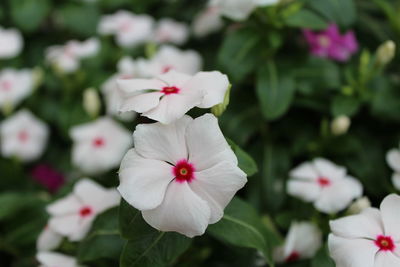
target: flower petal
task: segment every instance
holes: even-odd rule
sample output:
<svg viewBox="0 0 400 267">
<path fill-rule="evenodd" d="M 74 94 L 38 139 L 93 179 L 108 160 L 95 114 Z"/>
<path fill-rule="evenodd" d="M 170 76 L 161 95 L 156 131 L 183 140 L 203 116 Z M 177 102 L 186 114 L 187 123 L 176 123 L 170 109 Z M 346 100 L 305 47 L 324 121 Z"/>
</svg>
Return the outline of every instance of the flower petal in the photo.
<svg viewBox="0 0 400 267">
<path fill-rule="evenodd" d="M 386 235 L 390 235 L 395 241 L 395 242 L 399 242 L 400 240 L 400 233 L 399 229 L 400 223 L 400 196 L 399 196 L 395 194 L 390 194 L 392 195 L 387 196 L 382 202 L 380 206 L 385 233 Z"/>
<path fill-rule="evenodd" d="M 325 159 L 319 158 L 318 158 L 313 161 L 314 166 L 317 171 L 319 175 L 319 176 L 326 177 L 332 180 L 340 179 L 346 176 L 346 169 L 335 164 Z"/>
<path fill-rule="evenodd" d="M 81 218 L 78 213 L 75 214 L 52 217 L 50 218 L 48 223 L 51 228 L 58 233 L 64 236 L 68 236 L 68 237 L 75 232 L 79 231 Z"/>
<path fill-rule="evenodd" d="M 400 173 L 394 173 L 392 176 L 392 182 L 394 186 L 397 190 L 400 190 Z"/>
<path fill-rule="evenodd" d="M 131 205 L 140 210 L 146 210 L 153 209 L 160 205 L 164 198 L 168 185 L 174 178 L 172 171 L 172 166 L 162 161 L 150 159 L 146 159 L 140 156 L 136 153 L 135 149 L 131 149 L 124 158 L 121 164 L 121 168 L 119 172 L 120 182 L 118 189 L 123 198 Z"/>
<path fill-rule="evenodd" d="M 296 222 L 291 225 L 289 232 L 287 236 L 285 248 L 285 258 L 289 257 L 291 253 L 295 252 L 299 253 L 301 259 L 309 258 L 313 257 L 322 244 L 322 234 L 317 226 L 309 222 Z"/>
<path fill-rule="evenodd" d="M 47 267 L 49 266 L 70 267 L 74 267 L 78 266 L 75 258 L 59 253 L 53 252 L 39 252 L 36 257 L 40 264 L 42 264 L 41 266 Z"/>
<path fill-rule="evenodd" d="M 80 222 L 79 223 L 79 227 L 73 232 L 69 234 L 69 240 L 73 242 L 80 241 L 84 239 L 90 230 L 93 222 L 95 218 L 94 216 L 88 216 L 90 217 L 81 218 Z"/>
<path fill-rule="evenodd" d="M 182 183 L 172 182 L 169 186 L 164 200 L 160 206 L 152 210 L 147 210 L 142 212 L 143 217 L 147 223 L 148 223 L 153 227 L 161 231 L 175 231 L 189 237 L 192 237 L 204 234 L 210 220 L 210 208 L 207 203 L 194 193 L 186 182 Z"/>
<path fill-rule="evenodd" d="M 158 79 L 164 82 L 170 86 L 175 86 L 181 89 L 182 89 L 187 82 L 192 78 L 192 76 L 182 73 L 178 72 L 174 70 L 172 70 L 164 74 L 158 76 Z"/>
<path fill-rule="evenodd" d="M 387 153 L 386 158 L 387 162 L 391 168 L 397 172 L 400 172 L 400 150 L 398 149 L 392 149 Z"/>
<path fill-rule="evenodd" d="M 289 195 L 294 196 L 301 199 L 306 202 L 312 202 L 316 200 L 320 194 L 321 190 L 320 186 L 318 186 L 318 184 L 314 182 L 310 182 L 293 179 L 288 181 L 287 186 L 287 191 Z"/>
<path fill-rule="evenodd" d="M 48 205 L 46 209 L 49 214 L 55 216 L 60 215 L 73 214 L 77 212 L 80 208 L 82 204 L 76 196 L 72 194 L 71 194 L 67 196 L 52 203 L 52 204 Z"/>
<path fill-rule="evenodd" d="M 222 218 L 225 208 L 231 200 L 237 191 L 243 187 L 247 181 L 245 173 L 236 166 L 228 162 L 222 162 L 208 169 L 199 172 L 195 172 L 195 178 L 189 185 L 190 187 L 199 197 L 208 202 L 211 210 L 210 224 L 216 223 L 218 221 Z"/>
<path fill-rule="evenodd" d="M 119 109 L 120 112 L 125 112 L 134 111 L 139 113 L 146 112 L 154 108 L 160 103 L 160 99 L 163 94 L 164 93 L 156 92 L 142 92 L 144 93 L 134 95 L 132 96 L 122 96 L 122 100 Z"/>
<path fill-rule="evenodd" d="M 375 257 L 375 262 L 374 267 L 391 267 L 400 266 L 400 258 L 398 257 L 394 254 L 390 252 L 381 251 L 377 253 Z"/>
<path fill-rule="evenodd" d="M 40 234 L 37 240 L 36 246 L 38 251 L 46 251 L 55 249 L 61 244 L 63 237 L 59 234 L 51 229 L 51 228 L 47 226 L 43 230 Z"/>
<path fill-rule="evenodd" d="M 312 164 L 307 162 L 301 164 L 290 172 L 290 177 L 304 180 L 316 180 L 319 176 L 319 175 Z"/>
<path fill-rule="evenodd" d="M 147 90 L 160 90 L 167 85 L 166 84 L 166 83 L 158 79 L 117 79 L 117 83 L 120 90 L 122 94 L 128 94 L 137 93 L 138 91 Z"/>
</svg>

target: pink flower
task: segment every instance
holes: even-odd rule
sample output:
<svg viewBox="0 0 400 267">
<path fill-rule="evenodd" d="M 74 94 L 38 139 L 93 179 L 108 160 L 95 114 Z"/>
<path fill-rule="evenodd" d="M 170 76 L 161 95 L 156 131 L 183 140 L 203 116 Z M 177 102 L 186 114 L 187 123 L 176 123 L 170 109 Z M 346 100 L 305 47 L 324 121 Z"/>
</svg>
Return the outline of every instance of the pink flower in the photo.
<svg viewBox="0 0 400 267">
<path fill-rule="evenodd" d="M 54 193 L 64 184 L 65 180 L 63 174 L 60 173 L 56 170 L 52 168 L 52 167 L 45 164 L 41 164 L 37 166 L 31 171 L 31 175 L 35 181 L 36 181 L 42 185 L 49 191 L 52 193 Z"/>
<path fill-rule="evenodd" d="M 310 47 L 310 52 L 317 57 L 328 58 L 338 61 L 343 62 L 347 61 L 358 49 L 358 44 L 353 31 L 349 31 L 342 36 L 336 24 L 330 24 L 326 30 L 319 32 L 314 32 L 307 29 L 303 30 L 303 33 Z"/>
</svg>

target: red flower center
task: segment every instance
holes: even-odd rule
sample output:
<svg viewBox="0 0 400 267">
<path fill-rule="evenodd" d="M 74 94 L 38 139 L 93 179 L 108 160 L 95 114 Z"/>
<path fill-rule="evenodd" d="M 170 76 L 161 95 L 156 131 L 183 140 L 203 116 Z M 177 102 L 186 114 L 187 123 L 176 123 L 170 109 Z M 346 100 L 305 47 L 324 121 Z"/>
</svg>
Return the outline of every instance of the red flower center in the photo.
<svg viewBox="0 0 400 267">
<path fill-rule="evenodd" d="M 175 177 L 175 180 L 180 183 L 187 182 L 191 182 L 194 178 L 194 173 L 195 169 L 193 165 L 186 160 L 180 160 L 173 168 L 173 173 Z"/>
<path fill-rule="evenodd" d="M 98 138 L 93 139 L 93 146 L 97 148 L 99 148 L 105 145 L 105 142 L 104 138 L 100 137 L 96 137 Z"/>
<path fill-rule="evenodd" d="M 19 132 L 18 135 L 18 140 L 21 142 L 25 142 L 29 139 L 29 135 L 27 131 L 25 130 L 23 130 Z"/>
<path fill-rule="evenodd" d="M 10 81 L 4 80 L 6 81 L 2 81 L 0 84 L 0 88 L 4 91 L 9 91 L 12 87 L 12 83 Z"/>
<path fill-rule="evenodd" d="M 317 180 L 318 184 L 322 187 L 326 187 L 330 185 L 331 185 L 331 183 L 330 179 L 329 179 L 325 177 L 319 177 Z"/>
<path fill-rule="evenodd" d="M 92 208 L 88 206 L 85 206 L 80 209 L 79 213 L 81 217 L 85 217 L 91 215 L 93 213 Z"/>
<path fill-rule="evenodd" d="M 166 73 L 170 71 L 172 68 L 173 70 L 173 66 L 169 65 L 167 65 L 162 68 L 162 73 Z"/>
<path fill-rule="evenodd" d="M 174 86 L 166 86 L 168 87 L 163 87 L 161 91 L 163 93 L 166 95 L 173 94 L 178 94 L 180 90 L 180 89 Z"/>
<path fill-rule="evenodd" d="M 296 261 L 300 259 L 300 255 L 297 251 L 293 251 L 286 259 L 286 261 L 285 259 L 286 263 L 288 263 Z"/>
<path fill-rule="evenodd" d="M 390 236 L 386 236 L 380 235 L 380 237 L 379 235 L 375 241 L 374 241 L 377 246 L 379 247 L 380 251 L 394 251 L 395 247 L 396 247 L 394 243 L 392 238 Z"/>
</svg>

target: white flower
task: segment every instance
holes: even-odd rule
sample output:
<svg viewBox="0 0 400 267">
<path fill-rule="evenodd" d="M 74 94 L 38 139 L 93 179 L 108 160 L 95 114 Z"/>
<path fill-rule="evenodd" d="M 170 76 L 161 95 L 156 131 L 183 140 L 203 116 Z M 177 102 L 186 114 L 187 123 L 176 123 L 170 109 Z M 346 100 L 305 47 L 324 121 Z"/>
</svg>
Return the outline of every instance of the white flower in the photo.
<svg viewBox="0 0 400 267">
<path fill-rule="evenodd" d="M 30 112 L 26 110 L 21 110 L 9 118 L 3 121 L 0 125 L 1 148 L 1 152 L 4 157 L 12 157 L 14 156 L 25 162 L 35 160 L 41 156 L 45 148 L 49 133 L 48 127 L 43 122 L 39 120 Z"/>
<path fill-rule="evenodd" d="M 334 119 L 331 123 L 331 132 L 335 135 L 341 135 L 347 133 L 348 130 L 351 124 L 351 121 L 349 117 L 344 115 L 342 115 L 335 118 Z"/>
<path fill-rule="evenodd" d="M 364 196 L 355 200 L 350 206 L 348 209 L 348 213 L 351 214 L 357 214 L 361 212 L 367 208 L 371 207 L 371 203 L 368 197 Z"/>
<path fill-rule="evenodd" d="M 398 149 L 392 149 L 387 153 L 386 158 L 388 164 L 394 171 L 393 175 L 392 176 L 392 182 L 396 189 L 399 190 L 400 190 L 400 150 Z"/>
<path fill-rule="evenodd" d="M 98 174 L 112 169 L 118 166 L 123 156 L 132 144 L 131 135 L 128 131 L 110 118 L 104 117 L 91 122 L 73 127 L 70 131 L 70 135 L 74 142 L 72 150 L 72 163 L 87 174 Z"/>
<path fill-rule="evenodd" d="M 196 16 L 192 24 L 192 27 L 194 35 L 198 37 L 202 37 L 217 31 L 223 27 L 224 23 L 220 13 L 217 7 L 209 6 L 208 6 L 197 15 Z"/>
<path fill-rule="evenodd" d="M 36 246 L 38 251 L 49 251 L 55 249 L 61 244 L 63 237 L 63 236 L 53 230 L 48 226 L 50 225 L 46 225 L 46 226 L 42 231 L 39 236 L 37 240 Z"/>
<path fill-rule="evenodd" d="M 98 28 L 99 33 L 103 35 L 115 35 L 117 44 L 122 47 L 133 47 L 144 43 L 152 39 L 153 33 L 153 27 L 154 21 L 150 16 L 144 15 L 137 15 L 127 11 L 119 11 L 115 13 L 116 14 L 103 16 L 100 21 Z"/>
<path fill-rule="evenodd" d="M 186 74 L 193 75 L 200 71 L 202 67 L 202 59 L 200 55 L 196 51 L 190 50 L 184 51 L 172 46 L 166 45 L 161 46 L 157 53 L 149 60 L 141 59 L 137 61 L 138 72 L 140 77 L 152 78 L 172 70 Z"/>
<path fill-rule="evenodd" d="M 187 25 L 183 23 L 178 22 L 168 18 L 164 18 L 159 21 L 155 30 L 154 35 L 154 41 L 157 43 L 172 43 L 177 45 L 181 45 L 185 43 L 187 40 L 189 36 L 189 30 Z"/>
<path fill-rule="evenodd" d="M 220 13 L 221 14 L 233 20 L 241 21 L 247 19 L 249 16 L 257 6 L 257 0 L 211 0 L 210 2 L 210 6 L 213 7 L 217 8 Z"/>
<path fill-rule="evenodd" d="M 8 59 L 17 56 L 21 51 L 23 47 L 23 39 L 21 34 L 18 30 L 14 29 L 9 29 L 7 30 L 0 27 L 0 59 Z"/>
<path fill-rule="evenodd" d="M 78 264 L 76 259 L 70 256 L 67 256 L 63 254 L 54 252 L 47 252 L 42 251 L 44 252 L 39 252 L 36 256 L 36 257 L 40 264 L 39 267 L 55 267 L 53 266 L 62 267 L 78 267 Z"/>
<path fill-rule="evenodd" d="M 11 69 L 7 68 L 0 71 L 0 107 L 4 107 L 8 105 L 14 107 L 17 105 L 31 93 L 34 88 L 34 76 L 32 71 L 27 69 L 19 70 Z"/>
<path fill-rule="evenodd" d="M 277 262 L 281 263 L 285 262 L 287 263 L 299 260 L 304 259 L 312 258 L 316 253 L 322 245 L 322 234 L 318 227 L 312 223 L 308 222 L 293 222 L 291 225 L 285 241 L 283 246 L 279 247 L 275 250 L 274 257 Z"/>
<path fill-rule="evenodd" d="M 99 52 L 100 47 L 100 43 L 98 39 L 94 38 L 91 38 L 82 42 L 74 40 L 69 41 L 64 45 L 58 45 L 47 48 L 46 53 L 46 59 L 49 63 L 54 65 L 59 71 L 66 73 L 70 73 L 76 71 L 80 66 L 80 60 L 86 58 L 91 57 L 95 55 Z"/>
<path fill-rule="evenodd" d="M 63 198 L 56 201 L 48 206 L 47 207 L 47 211 L 51 216 L 49 220 L 49 227 L 63 236 L 67 236 L 70 241 L 79 241 L 83 239 L 89 231 L 93 222 L 98 215 L 106 210 L 119 205 L 120 197 L 115 188 L 108 189 L 104 188 L 93 181 L 85 178 L 77 182 L 74 186 L 73 192 Z"/>
<path fill-rule="evenodd" d="M 400 266 L 400 204 L 400 196 L 393 194 L 386 197 L 381 203 L 380 210 L 373 208 L 368 208 L 360 214 L 350 216 L 335 220 L 330 222 L 332 234 L 329 235 L 328 242 L 331 257 L 335 260 L 336 266 L 345 267 L 391 267 Z"/>
<path fill-rule="evenodd" d="M 216 71 L 212 72 L 200 72 L 193 76 L 190 76 L 173 70 L 154 79 L 146 79 L 118 80 L 119 87 L 123 95 L 123 102 L 120 111 L 124 112 L 133 110 L 151 119 L 167 124 L 182 117 L 187 111 L 196 106 L 203 108 L 209 108 L 215 105 L 223 102 L 225 93 L 229 86 L 229 82 L 227 76 Z"/>
<path fill-rule="evenodd" d="M 290 172 L 291 179 L 288 182 L 288 193 L 293 196 L 295 196 L 307 202 L 313 202 L 316 209 L 325 213 L 335 213 L 342 210 L 348 206 L 352 200 L 362 195 L 362 186 L 360 182 L 354 178 L 347 175 L 345 168 L 338 166 L 327 160 L 318 158 L 311 162 L 304 163 L 299 166 Z"/>
<path fill-rule="evenodd" d="M 274 5 L 280 2 L 280 0 L 254 0 L 258 6 L 265 6 Z"/>
<path fill-rule="evenodd" d="M 141 211 L 145 221 L 155 228 L 161 231 L 175 231 L 190 237 L 203 234 L 208 224 L 216 223 L 222 218 L 224 209 L 238 190 L 242 188 L 247 181 L 245 173 L 238 168 L 236 157 L 226 141 L 218 125 L 217 118 L 210 114 L 206 114 L 193 120 L 190 116 L 185 116 L 172 124 L 164 125 L 160 123 L 138 125 L 134 133 L 134 141 L 135 147 L 126 154 L 121 164 L 119 173 L 120 183 L 118 189 L 124 199 L 130 204 Z"/>
</svg>

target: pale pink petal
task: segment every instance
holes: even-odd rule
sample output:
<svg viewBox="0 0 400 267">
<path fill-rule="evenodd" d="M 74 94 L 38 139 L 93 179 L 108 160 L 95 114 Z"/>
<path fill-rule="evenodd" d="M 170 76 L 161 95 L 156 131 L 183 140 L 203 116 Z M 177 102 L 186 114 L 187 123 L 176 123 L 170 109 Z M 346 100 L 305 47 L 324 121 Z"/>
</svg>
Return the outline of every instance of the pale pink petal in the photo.
<svg viewBox="0 0 400 267">
<path fill-rule="evenodd" d="M 400 233 L 399 229 L 400 225 L 400 196 L 399 196 L 395 194 L 390 194 L 392 195 L 387 196 L 382 202 L 380 206 L 384 228 L 385 230 L 385 235 L 389 235 L 393 238 L 395 242 L 399 242 L 400 240 Z"/>
<path fill-rule="evenodd" d="M 377 253 L 375 257 L 375 262 L 374 267 L 393 267 L 400 266 L 400 258 L 391 252 L 381 251 Z"/>
<path fill-rule="evenodd" d="M 400 151 L 397 149 L 392 149 L 387 153 L 386 158 L 387 162 L 391 168 L 397 172 L 400 172 Z"/>
<path fill-rule="evenodd" d="M 307 162 L 301 164 L 290 172 L 290 177 L 293 178 L 304 180 L 313 181 L 320 177 L 319 176 L 319 175 L 312 164 Z"/>
<path fill-rule="evenodd" d="M 311 202 L 316 200 L 319 196 L 321 192 L 321 188 L 320 187 L 317 183 L 293 179 L 292 179 L 287 182 L 287 191 L 289 195 L 294 196 L 301 199 L 306 202 Z"/>
</svg>

